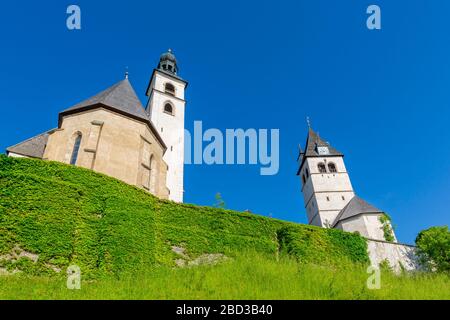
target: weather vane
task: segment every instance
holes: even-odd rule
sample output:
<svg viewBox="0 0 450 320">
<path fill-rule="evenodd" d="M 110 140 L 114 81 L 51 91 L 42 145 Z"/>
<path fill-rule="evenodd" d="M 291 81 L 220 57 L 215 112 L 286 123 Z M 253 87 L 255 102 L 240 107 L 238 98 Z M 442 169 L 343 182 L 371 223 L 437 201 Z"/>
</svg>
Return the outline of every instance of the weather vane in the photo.
<svg viewBox="0 0 450 320">
<path fill-rule="evenodd" d="M 128 79 L 129 75 L 128 68 L 128 66 L 126 66 L 125 77 L 125 79 Z"/>
<path fill-rule="evenodd" d="M 311 128 L 311 123 L 309 115 L 306 119 L 308 127 L 309 128 Z"/>
</svg>

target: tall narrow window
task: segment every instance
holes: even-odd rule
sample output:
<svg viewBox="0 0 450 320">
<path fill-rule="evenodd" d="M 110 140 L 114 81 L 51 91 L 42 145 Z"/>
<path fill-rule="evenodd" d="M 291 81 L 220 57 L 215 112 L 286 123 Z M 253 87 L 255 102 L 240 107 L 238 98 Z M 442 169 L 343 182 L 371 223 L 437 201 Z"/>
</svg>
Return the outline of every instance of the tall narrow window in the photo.
<svg viewBox="0 0 450 320">
<path fill-rule="evenodd" d="M 170 83 L 166 83 L 165 86 L 165 92 L 171 95 L 175 95 L 175 89 L 174 85 L 173 85 Z"/>
<path fill-rule="evenodd" d="M 82 137 L 81 133 L 78 133 L 77 137 L 76 137 L 72 153 L 70 163 L 71 165 L 75 165 L 77 161 Z"/>
<path fill-rule="evenodd" d="M 303 184 L 307 183 L 306 182 L 306 179 L 304 173 L 302 176 Z"/>
<path fill-rule="evenodd" d="M 156 181 L 157 175 L 156 162 L 153 155 L 152 155 L 150 159 L 150 166 L 149 183 L 148 190 L 153 194 L 155 194 L 156 190 Z"/>
<path fill-rule="evenodd" d="M 330 162 L 329 164 L 328 162 L 328 168 L 330 173 L 336 173 L 337 171 L 336 165 L 334 163 Z"/>
<path fill-rule="evenodd" d="M 326 173 L 326 167 L 324 163 L 319 163 L 318 165 L 318 169 L 320 173 Z"/>
</svg>

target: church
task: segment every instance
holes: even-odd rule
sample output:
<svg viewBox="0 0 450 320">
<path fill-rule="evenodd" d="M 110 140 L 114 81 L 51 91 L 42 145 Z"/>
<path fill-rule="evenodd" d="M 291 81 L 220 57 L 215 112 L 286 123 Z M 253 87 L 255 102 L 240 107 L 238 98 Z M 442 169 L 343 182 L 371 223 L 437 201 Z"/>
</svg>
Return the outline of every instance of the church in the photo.
<svg viewBox="0 0 450 320">
<path fill-rule="evenodd" d="M 44 132 L 27 140 L 7 148 L 7 154 L 12 157 L 27 157 L 61 162 L 86 168 L 102 173 L 143 189 L 161 198 L 183 203 L 184 136 L 185 92 L 188 83 L 178 75 L 178 67 L 177 60 L 170 48 L 166 53 L 162 54 L 158 66 L 153 71 L 146 92 L 148 99 L 145 108 L 141 103 L 126 74 L 126 78 L 103 91 L 60 112 L 58 116 L 58 127 Z"/>
<path fill-rule="evenodd" d="M 326 228 L 334 228 L 353 233 L 357 233 L 366 238 L 381 241 L 397 242 L 391 223 L 384 212 L 370 204 L 355 194 L 351 181 L 344 162 L 344 155 L 322 139 L 309 125 L 305 149 L 300 148 L 298 157 L 299 167 L 297 174 L 301 180 L 302 191 L 309 224 Z"/>
</svg>

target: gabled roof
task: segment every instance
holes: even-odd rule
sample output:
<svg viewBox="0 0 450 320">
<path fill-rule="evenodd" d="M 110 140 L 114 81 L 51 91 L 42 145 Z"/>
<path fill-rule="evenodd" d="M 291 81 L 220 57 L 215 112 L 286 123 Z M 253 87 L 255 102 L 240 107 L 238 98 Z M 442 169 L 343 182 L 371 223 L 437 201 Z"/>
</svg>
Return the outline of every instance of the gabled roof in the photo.
<svg viewBox="0 0 450 320">
<path fill-rule="evenodd" d="M 77 104 L 61 112 L 61 114 L 66 114 L 98 104 L 101 104 L 112 107 L 127 114 L 140 118 L 143 120 L 149 120 L 148 116 L 144 109 L 144 108 L 131 85 L 128 79 L 125 79 L 92 97 Z"/>
<path fill-rule="evenodd" d="M 42 159 L 44 154 L 45 149 L 49 136 L 49 132 L 45 132 L 22 142 L 13 146 L 7 148 L 6 150 L 8 154 L 13 153 L 29 157 Z"/>
<path fill-rule="evenodd" d="M 63 111 L 59 115 L 59 126 L 61 126 L 63 117 L 72 114 L 100 107 L 103 107 L 119 113 L 144 122 L 148 124 L 150 128 L 158 140 L 162 145 L 165 150 L 167 148 L 164 142 L 152 123 L 149 116 L 141 103 L 128 79 L 124 79 L 105 90 L 92 97 L 77 104 Z"/>
<path fill-rule="evenodd" d="M 300 152 L 299 158 L 301 161 L 297 174 L 298 176 L 300 172 L 306 158 L 309 157 L 318 157 L 341 156 L 345 156 L 341 152 L 337 150 L 328 143 L 323 140 L 312 128 L 309 128 L 306 143 L 305 150 Z M 320 155 L 318 152 L 318 146 L 323 146 L 328 147 L 329 153 L 325 155 Z"/>
<path fill-rule="evenodd" d="M 359 197 L 355 195 L 345 207 L 341 211 L 336 218 L 332 225 L 333 228 L 341 221 L 363 214 L 376 214 L 384 212 L 375 207 Z"/>
</svg>

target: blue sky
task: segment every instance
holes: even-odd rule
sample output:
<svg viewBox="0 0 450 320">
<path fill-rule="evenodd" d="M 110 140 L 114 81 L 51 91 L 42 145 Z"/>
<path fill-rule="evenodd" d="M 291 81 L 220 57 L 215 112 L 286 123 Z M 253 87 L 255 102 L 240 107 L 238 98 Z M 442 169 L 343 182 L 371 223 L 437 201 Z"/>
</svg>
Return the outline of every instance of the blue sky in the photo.
<svg viewBox="0 0 450 320">
<path fill-rule="evenodd" d="M 335 147 L 346 154 L 346 164 L 356 191 L 361 197 L 389 213 L 397 226 L 397 235 L 400 241 L 411 243 L 420 230 L 435 225 L 448 225 L 450 190 L 450 42 L 448 21 L 449 1 L 380 1 L 330 1 L 326 0 L 264 1 L 96 1 L 27 1 L 2 3 L 0 14 L 0 109 L 0 150 L 29 137 L 57 126 L 57 113 L 122 79 L 125 67 L 129 66 L 130 80 L 143 102 L 149 78 L 160 54 L 172 47 L 179 61 L 180 75 L 190 82 L 187 93 L 186 126 L 192 129 L 194 120 L 202 120 L 205 128 L 280 128 L 280 170 L 277 176 L 260 176 L 258 166 L 187 166 L 185 176 L 186 202 L 211 205 L 217 192 L 221 193 L 228 208 L 254 212 L 282 219 L 305 223 L 306 217 L 296 170 L 297 145 L 305 143 L 307 127 L 305 117 L 310 116 L 315 130 Z M 69 4 L 78 4 L 82 11 L 82 31 L 70 31 L 65 27 L 66 9 Z M 369 31 L 366 27 L 366 8 L 371 4 L 380 5 L 382 12 L 382 31 Z"/>
</svg>

